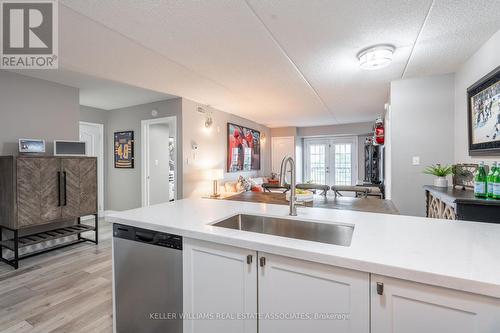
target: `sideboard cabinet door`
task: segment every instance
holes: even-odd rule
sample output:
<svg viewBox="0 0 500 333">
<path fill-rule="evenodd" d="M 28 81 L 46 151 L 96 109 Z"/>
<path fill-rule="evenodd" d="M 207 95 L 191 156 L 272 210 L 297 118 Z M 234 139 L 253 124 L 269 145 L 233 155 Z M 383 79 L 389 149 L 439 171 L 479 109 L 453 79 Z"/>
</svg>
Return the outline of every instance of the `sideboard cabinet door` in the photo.
<svg viewBox="0 0 500 333">
<path fill-rule="evenodd" d="M 41 192 L 40 196 L 41 200 L 41 223 L 47 223 L 52 221 L 61 220 L 60 185 L 60 173 L 61 163 L 59 159 L 55 158 L 39 158 L 38 160 L 40 164 L 40 184 L 41 184 L 40 188 Z"/>
<path fill-rule="evenodd" d="M 17 165 L 17 227 L 20 228 L 32 226 L 40 223 L 41 213 L 41 177 L 42 173 L 40 168 L 41 164 L 40 159 L 34 158 L 17 158 Z"/>
<path fill-rule="evenodd" d="M 97 213 L 98 200 L 97 195 L 97 159 L 93 158 L 80 159 L 80 191 L 79 195 L 80 209 L 79 215 L 81 216 L 93 214 Z"/>
<path fill-rule="evenodd" d="M 62 202 L 63 200 L 62 217 L 65 218 L 72 218 L 80 216 L 80 158 L 61 158 L 62 183 L 63 193 L 62 198 L 63 196 Z"/>
<path fill-rule="evenodd" d="M 464 292 L 376 275 L 372 275 L 371 282 L 371 333 L 441 333 L 445 332 L 462 333 L 473 333 L 500 332 L 500 299 L 496 299 Z M 379 286 L 377 293 L 377 282 Z"/>
</svg>

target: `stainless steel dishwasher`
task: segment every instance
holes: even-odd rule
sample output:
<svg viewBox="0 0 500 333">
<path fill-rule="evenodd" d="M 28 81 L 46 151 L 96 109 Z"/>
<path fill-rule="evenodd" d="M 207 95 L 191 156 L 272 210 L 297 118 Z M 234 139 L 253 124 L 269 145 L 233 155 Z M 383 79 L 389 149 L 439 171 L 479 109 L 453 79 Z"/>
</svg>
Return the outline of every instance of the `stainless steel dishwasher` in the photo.
<svg viewBox="0 0 500 333">
<path fill-rule="evenodd" d="M 116 333 L 138 332 L 152 333 L 159 332 L 182 333 L 182 321 L 180 317 L 182 310 L 182 237 L 174 235 L 122 225 L 114 224 L 113 229 L 114 294 Z"/>
</svg>

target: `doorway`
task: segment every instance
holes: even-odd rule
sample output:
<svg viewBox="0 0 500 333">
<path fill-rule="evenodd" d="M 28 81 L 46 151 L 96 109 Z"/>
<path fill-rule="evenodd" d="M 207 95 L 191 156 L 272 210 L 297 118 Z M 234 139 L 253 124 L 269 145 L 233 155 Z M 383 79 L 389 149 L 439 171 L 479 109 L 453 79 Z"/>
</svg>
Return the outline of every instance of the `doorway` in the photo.
<svg viewBox="0 0 500 333">
<path fill-rule="evenodd" d="M 272 137 L 272 143 L 271 141 L 272 151 L 272 172 L 279 174 L 282 160 L 286 156 L 290 156 L 295 159 L 295 138 L 292 136 L 288 137 Z"/>
<path fill-rule="evenodd" d="M 79 122 L 79 133 L 80 141 L 86 142 L 86 155 L 89 156 L 97 157 L 98 171 L 98 212 L 99 216 L 103 216 L 104 210 L 104 124 L 85 122 Z"/>
<path fill-rule="evenodd" d="M 177 199 L 177 188 L 176 184 L 177 180 L 177 146 L 176 116 L 145 120 L 141 121 L 142 139 L 142 181 L 142 205 L 147 206 L 172 201 Z"/>
<path fill-rule="evenodd" d="M 327 185 L 356 185 L 357 177 L 358 162 L 357 157 L 357 137 L 326 137 L 324 138 L 312 138 L 304 139 L 304 169 L 305 181 L 309 181 L 313 183 Z"/>
</svg>

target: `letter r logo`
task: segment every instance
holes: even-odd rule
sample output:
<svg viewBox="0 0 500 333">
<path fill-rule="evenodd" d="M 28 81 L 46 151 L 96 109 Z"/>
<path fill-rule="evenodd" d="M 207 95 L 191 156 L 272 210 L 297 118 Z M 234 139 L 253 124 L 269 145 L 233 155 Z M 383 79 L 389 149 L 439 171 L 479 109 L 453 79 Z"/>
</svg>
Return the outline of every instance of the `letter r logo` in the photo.
<svg viewBox="0 0 500 333">
<path fill-rule="evenodd" d="M 53 6 L 57 4 L 50 2 L 42 2 L 37 3 L 5 1 L 2 4 L 2 30 L 3 54 L 51 54 L 53 51 Z"/>
</svg>

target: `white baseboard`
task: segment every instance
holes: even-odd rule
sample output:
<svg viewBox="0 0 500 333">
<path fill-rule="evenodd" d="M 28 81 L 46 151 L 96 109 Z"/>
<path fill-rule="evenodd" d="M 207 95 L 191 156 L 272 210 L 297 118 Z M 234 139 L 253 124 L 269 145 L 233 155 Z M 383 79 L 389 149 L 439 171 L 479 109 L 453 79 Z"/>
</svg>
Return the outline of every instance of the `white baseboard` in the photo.
<svg viewBox="0 0 500 333">
<path fill-rule="evenodd" d="M 98 213 L 98 217 L 101 218 L 108 216 L 111 214 L 117 213 L 119 211 L 107 210 L 105 211 L 101 211 Z M 93 220 L 94 218 L 94 216 L 92 215 L 88 215 L 86 216 L 82 216 L 81 219 L 82 221 L 87 220 Z"/>
<path fill-rule="evenodd" d="M 110 210 L 106 210 L 105 212 L 104 210 L 104 215 L 103 215 L 104 217 L 108 216 L 112 214 L 118 213 L 118 211 Z"/>
</svg>

